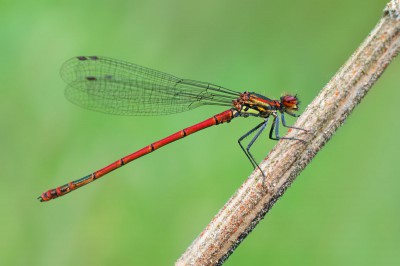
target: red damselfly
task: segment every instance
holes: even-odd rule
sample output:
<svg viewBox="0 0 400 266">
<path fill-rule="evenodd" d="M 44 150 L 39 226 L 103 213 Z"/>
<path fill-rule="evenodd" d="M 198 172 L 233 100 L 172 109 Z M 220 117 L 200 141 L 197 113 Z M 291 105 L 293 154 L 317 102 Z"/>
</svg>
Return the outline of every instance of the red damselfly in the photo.
<svg viewBox="0 0 400 266">
<path fill-rule="evenodd" d="M 165 145 L 208 127 L 230 121 L 236 117 L 260 117 L 263 121 L 238 139 L 238 143 L 255 169 L 259 166 L 250 151 L 252 145 L 267 126 L 269 118 L 273 117 L 272 125 L 268 137 L 275 140 L 283 139 L 300 140 L 296 138 L 279 137 L 279 130 L 280 118 L 284 127 L 304 130 L 286 125 L 284 113 L 297 118 L 298 114 L 293 113 L 298 110 L 299 100 L 295 95 L 284 95 L 278 100 L 273 100 L 253 92 L 245 92 L 241 93 L 219 86 L 208 83 L 185 79 L 181 79 L 171 75 L 130 63 L 105 57 L 91 56 L 79 56 L 69 60 L 62 66 L 61 76 L 68 85 L 65 92 L 66 98 L 72 102 L 84 108 L 110 114 L 125 115 L 154 115 L 169 114 L 181 112 L 205 105 L 212 105 L 229 106 L 229 109 L 197 124 L 179 131 L 165 138 L 155 142 L 87 176 L 59 187 L 47 191 L 39 197 L 40 201 L 48 201 L 68 193 L 93 181 L 128 163 L 145 155 Z M 245 148 L 242 144 L 242 140 L 254 133 L 256 134 Z"/>
</svg>

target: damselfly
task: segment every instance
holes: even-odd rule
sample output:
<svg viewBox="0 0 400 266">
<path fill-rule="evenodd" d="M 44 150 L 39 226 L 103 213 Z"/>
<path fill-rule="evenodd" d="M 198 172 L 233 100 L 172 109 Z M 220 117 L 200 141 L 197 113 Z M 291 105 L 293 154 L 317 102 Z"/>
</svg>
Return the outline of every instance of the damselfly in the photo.
<svg viewBox="0 0 400 266">
<path fill-rule="evenodd" d="M 296 138 L 279 137 L 279 131 L 280 119 L 283 126 L 300 130 L 304 129 L 288 126 L 285 120 L 285 114 L 295 117 L 299 116 L 293 112 L 298 111 L 299 100 L 297 96 L 286 94 L 278 100 L 274 100 L 253 92 L 237 92 L 214 84 L 179 78 L 168 74 L 137 65 L 105 57 L 91 56 L 79 56 L 69 60 L 62 66 L 61 76 L 68 85 L 65 92 L 66 97 L 72 102 L 84 108 L 110 114 L 125 115 L 157 115 L 177 113 L 189 110 L 205 105 L 212 105 L 229 106 L 229 109 L 199 123 L 179 131 L 118 160 L 111 164 L 95 172 L 80 179 L 47 191 L 39 197 L 40 201 L 48 201 L 68 193 L 93 181 L 130 162 L 156 150 L 163 146 L 208 127 L 230 121 L 236 117 L 259 117 L 263 120 L 255 127 L 238 139 L 238 143 L 255 169 L 259 167 L 249 149 L 266 127 L 269 119 L 272 115 L 272 124 L 269 134 L 269 138 L 275 140 L 283 139 L 300 140 Z M 247 146 L 243 147 L 242 140 L 254 133 L 256 133 Z"/>
</svg>

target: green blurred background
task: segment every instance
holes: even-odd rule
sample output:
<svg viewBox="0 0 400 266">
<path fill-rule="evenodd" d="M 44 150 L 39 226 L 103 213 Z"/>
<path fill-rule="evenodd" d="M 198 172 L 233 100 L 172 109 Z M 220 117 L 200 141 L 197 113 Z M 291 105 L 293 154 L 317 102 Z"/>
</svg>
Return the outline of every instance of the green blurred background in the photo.
<svg viewBox="0 0 400 266">
<path fill-rule="evenodd" d="M 111 162 L 171 133 L 207 118 L 225 108 L 204 108 L 171 116 L 151 117 L 127 117 L 106 115 L 81 109 L 68 102 L 63 95 L 65 85 L 59 76 L 60 65 L 66 60 L 76 55 L 102 55 L 125 60 L 183 77 L 215 83 L 238 91 L 251 90 L 276 98 L 284 91 L 298 93 L 305 108 L 376 24 L 387 1 L 344 0 L 264 1 L 183 1 L 71 1 L 0 1 L 1 144 L 0 265 L 172 265 L 252 171 L 251 166 L 237 144 L 238 137 L 258 123 L 257 119 L 238 119 L 229 124 L 211 128 L 166 147 L 119 170 L 89 186 L 49 203 L 40 203 L 35 199 L 44 191 L 88 174 Z M 396 59 L 338 132 L 301 175 L 274 208 L 228 260 L 225 265 L 400 265 L 399 192 L 399 131 L 397 102 L 400 97 L 400 60 Z M 255 153 L 260 161 L 274 144 L 265 134 L 255 147 Z"/>
</svg>

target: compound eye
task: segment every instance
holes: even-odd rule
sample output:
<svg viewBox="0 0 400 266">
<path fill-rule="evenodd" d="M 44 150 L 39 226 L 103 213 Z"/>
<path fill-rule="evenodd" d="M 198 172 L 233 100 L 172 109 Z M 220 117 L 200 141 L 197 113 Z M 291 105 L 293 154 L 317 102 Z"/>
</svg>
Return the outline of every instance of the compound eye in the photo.
<svg viewBox="0 0 400 266">
<path fill-rule="evenodd" d="M 295 109 L 295 110 L 299 107 L 297 106 L 299 102 L 296 96 L 288 95 L 284 95 L 286 96 L 282 96 L 281 99 L 282 104 L 287 108 L 291 109 Z"/>
</svg>

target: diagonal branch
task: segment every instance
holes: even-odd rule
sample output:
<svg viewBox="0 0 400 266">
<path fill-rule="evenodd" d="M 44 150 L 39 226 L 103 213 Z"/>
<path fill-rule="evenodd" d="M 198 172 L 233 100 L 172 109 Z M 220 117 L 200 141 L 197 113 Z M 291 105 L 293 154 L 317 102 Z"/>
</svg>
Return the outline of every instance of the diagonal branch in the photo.
<svg viewBox="0 0 400 266">
<path fill-rule="evenodd" d="M 176 265 L 221 265 L 253 229 L 312 159 L 343 123 L 346 118 L 359 103 L 399 51 L 400 45 L 400 0 L 392 0 L 386 6 L 383 16 L 376 26 L 365 40 L 308 107 L 298 120 L 295 126 L 311 130 L 312 133 L 301 133 L 300 136 L 308 142 L 305 144 L 294 141 L 280 141 L 260 165 L 266 176 L 265 178 L 256 170 L 243 184 L 198 237 L 194 241 L 176 263 Z M 293 132 L 289 132 L 288 136 L 293 136 Z"/>
</svg>

